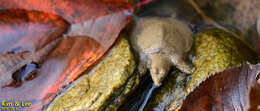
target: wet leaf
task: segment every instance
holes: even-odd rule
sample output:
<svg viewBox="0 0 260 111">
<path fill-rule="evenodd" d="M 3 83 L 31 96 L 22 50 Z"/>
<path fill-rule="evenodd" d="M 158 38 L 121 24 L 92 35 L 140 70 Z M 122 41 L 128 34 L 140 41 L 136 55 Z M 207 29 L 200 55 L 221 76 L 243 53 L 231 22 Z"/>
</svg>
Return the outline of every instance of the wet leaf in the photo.
<svg viewBox="0 0 260 111">
<path fill-rule="evenodd" d="M 68 36 L 69 38 L 61 41 L 54 50 L 47 54 L 47 58 L 43 61 L 36 73 L 36 77 L 35 78 L 25 82 L 20 86 L 16 88 L 12 87 L 6 87 L 1 89 L 0 98 L 5 100 L 12 99 L 31 101 L 33 101 L 30 111 L 42 108 L 47 103 L 63 88 L 77 78 L 78 78 L 81 73 L 85 71 L 99 59 L 104 55 L 106 51 L 110 48 L 117 38 L 121 30 L 128 24 L 130 15 L 133 10 L 129 3 L 128 3 L 123 0 L 104 0 L 106 1 L 98 0 L 39 0 L 35 1 L 31 0 L 10 0 L 8 1 L 0 1 L 0 10 L 22 10 L 29 11 L 33 10 L 37 12 L 52 14 L 64 19 L 70 26 L 68 32 L 62 32 L 63 36 Z M 38 21 L 42 16 L 28 16 Z M 26 36 L 22 43 L 25 44 L 30 40 Z M 17 23 L 17 17 L 14 17 L 13 23 Z M 51 39 L 47 35 L 46 39 Z M 55 24 L 60 22 L 54 21 Z M 16 42 L 11 43 L 16 45 Z M 21 33 L 23 31 L 17 30 Z M 44 42 L 37 42 L 38 44 Z"/>
<path fill-rule="evenodd" d="M 259 88 L 260 88 L 258 83 L 257 85 L 257 76 L 259 76 L 260 68 L 260 64 L 254 65 L 247 63 L 248 64 L 244 64 L 239 67 L 235 67 L 218 73 L 213 76 L 209 77 L 207 80 L 200 84 L 200 86 L 196 88 L 193 92 L 188 95 L 184 102 L 182 106 L 181 111 L 205 111 L 216 110 L 221 111 L 219 110 L 238 111 L 245 111 L 249 109 L 250 105 L 254 105 L 255 106 L 260 104 L 260 100 L 259 97 L 250 100 L 250 96 L 252 99 L 252 96 L 256 96 L 258 95 L 251 95 L 254 94 L 258 94 L 259 96 L 260 91 Z M 251 109 L 253 109 L 252 106 Z M 259 92 L 254 92 L 257 91 Z"/>
<path fill-rule="evenodd" d="M 114 42 L 122 28 L 129 22 L 129 16 L 132 11 L 131 6 L 127 3 L 122 3 L 123 0 L 110 0 L 105 2 L 101 0 L 54 0 L 56 1 L 50 0 L 39 0 L 35 1 L 31 0 L 12 0 L 8 1 L 1 1 L 0 9 L 17 9 L 34 10 L 54 14 L 60 16 L 66 20 L 71 24 L 71 30 L 68 32 L 70 36 L 88 36 L 93 38 L 99 42 L 103 45 L 103 47 L 109 48 Z"/>
<path fill-rule="evenodd" d="M 39 109 L 54 97 L 60 89 L 66 85 L 77 77 L 88 67 L 94 63 L 98 59 L 102 56 L 105 51 L 98 42 L 91 38 L 87 37 L 73 37 L 62 40 L 51 53 L 47 56 L 45 60 L 37 71 L 37 77 L 29 81 L 24 82 L 22 86 L 16 88 L 8 87 L 1 89 L 0 98 L 7 100 L 14 99 L 30 101 L 34 101 L 33 105 L 29 108 L 32 110 Z"/>
<path fill-rule="evenodd" d="M 14 82 L 13 75 L 14 73 L 19 70 L 23 67 L 33 62 L 38 63 L 42 62 L 43 60 L 56 45 L 61 39 L 61 38 L 54 40 L 50 43 L 45 46 L 46 47 L 42 48 L 38 51 L 34 53 L 27 52 L 23 52 L 15 54 L 0 54 L 0 90 L 1 92 L 1 88 L 7 87 L 13 80 Z"/>
<path fill-rule="evenodd" d="M 29 62 L 25 60 L 23 55 L 25 54 L 23 53 L 19 53 L 14 55 L 12 54 L 10 54 L 0 55 L 0 64 L 1 62 L 0 67 L 0 87 L 3 88 L 3 87 L 8 85 L 9 84 L 13 81 L 12 76 L 12 74 L 22 67 L 28 63 Z"/>
<path fill-rule="evenodd" d="M 128 3 L 128 1 L 133 1 L 131 0 L 100 0 L 104 2 L 115 3 Z"/>
<path fill-rule="evenodd" d="M 96 18 L 105 16 L 116 12 L 120 12 L 126 9 L 130 8 L 128 4 L 116 3 L 111 3 L 107 2 L 105 3 L 101 0 L 36 0 L 38 1 L 30 0 L 10 0 L 6 1 L 1 1 L 0 8 L 1 9 L 19 9 L 32 10 L 41 11 L 46 13 L 50 13 L 61 16 L 62 17 L 70 23 L 72 24 L 82 22 L 84 22 L 91 19 L 96 19 Z M 117 1 L 115 0 L 109 0 L 112 1 Z"/>
<path fill-rule="evenodd" d="M 51 14 L 35 11 L 30 11 L 22 10 L 18 9 L 20 10 L 0 10 L 0 54 L 5 54 L 9 52 L 15 53 L 19 52 L 28 51 L 33 52 L 37 51 L 42 48 L 51 41 L 59 37 L 61 37 L 61 35 L 67 31 L 69 25 L 65 20 L 58 16 Z"/>
<path fill-rule="evenodd" d="M 102 45 L 102 47 L 106 50 L 111 47 L 111 46 L 115 41 L 121 31 L 128 23 L 128 17 L 130 16 L 126 16 L 125 13 L 115 13 L 108 16 L 103 16 L 105 17 L 95 19 L 93 20 L 89 20 L 83 23 L 75 24 L 72 25 L 71 28 L 70 32 L 67 34 L 70 36 L 86 36 L 90 37 L 94 39 Z"/>
</svg>

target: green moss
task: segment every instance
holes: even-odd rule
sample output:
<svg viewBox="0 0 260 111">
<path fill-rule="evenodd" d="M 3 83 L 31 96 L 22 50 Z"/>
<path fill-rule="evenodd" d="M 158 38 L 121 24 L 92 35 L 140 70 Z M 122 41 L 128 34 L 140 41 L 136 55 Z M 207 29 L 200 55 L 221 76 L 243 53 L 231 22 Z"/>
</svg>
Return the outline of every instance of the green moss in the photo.
<svg viewBox="0 0 260 111">
<path fill-rule="evenodd" d="M 121 37 L 112 50 L 105 58 L 103 62 L 99 63 L 96 69 L 95 69 L 87 75 L 82 76 L 81 78 L 77 80 L 61 95 L 60 95 L 48 106 L 47 111 L 79 111 L 83 110 L 94 111 L 101 111 L 105 110 L 114 111 L 120 106 L 127 96 L 131 94 L 131 93 L 139 83 L 139 74 L 134 72 L 136 66 L 133 55 L 131 51 L 130 46 L 128 42 L 125 37 Z"/>
<path fill-rule="evenodd" d="M 255 63 L 257 56 L 255 52 L 254 52 L 243 43 L 235 37 L 234 37 L 230 34 L 222 30 L 218 29 L 208 29 L 199 33 L 195 36 L 194 43 L 194 53 L 195 59 L 194 63 L 195 67 L 195 70 L 190 81 L 187 86 L 187 90 L 190 91 L 200 84 L 200 83 L 212 74 L 216 72 L 224 70 L 230 67 L 237 66 L 247 61 L 252 62 L 250 63 Z"/>
</svg>

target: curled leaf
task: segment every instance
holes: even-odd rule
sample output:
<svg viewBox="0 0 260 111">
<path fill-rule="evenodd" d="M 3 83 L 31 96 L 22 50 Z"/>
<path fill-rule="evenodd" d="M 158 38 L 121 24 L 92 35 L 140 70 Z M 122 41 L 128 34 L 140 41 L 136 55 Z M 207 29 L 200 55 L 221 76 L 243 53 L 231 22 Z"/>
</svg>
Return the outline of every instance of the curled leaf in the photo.
<svg viewBox="0 0 260 111">
<path fill-rule="evenodd" d="M 250 97 L 255 96 L 254 93 L 259 95 L 260 91 L 259 89 L 259 85 L 257 85 L 257 76 L 259 75 L 260 69 L 260 64 L 254 65 L 248 63 L 240 66 L 225 70 L 222 72 L 217 73 L 213 76 L 211 76 L 192 92 L 188 95 L 183 104 L 181 108 L 181 111 L 208 111 L 215 110 L 219 111 L 223 110 L 232 111 L 247 111 L 250 107 L 250 105 L 254 105 L 257 106 L 255 104 L 259 105 L 260 101 L 259 97 L 253 99 L 256 99 L 254 100 L 250 100 Z M 258 92 L 252 92 L 253 90 Z"/>
</svg>

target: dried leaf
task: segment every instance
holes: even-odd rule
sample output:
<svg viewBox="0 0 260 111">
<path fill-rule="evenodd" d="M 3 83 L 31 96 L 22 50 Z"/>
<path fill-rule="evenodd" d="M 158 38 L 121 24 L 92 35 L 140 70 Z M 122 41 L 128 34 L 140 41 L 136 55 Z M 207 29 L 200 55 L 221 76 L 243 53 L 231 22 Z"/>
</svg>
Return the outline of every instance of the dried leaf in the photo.
<svg viewBox="0 0 260 111">
<path fill-rule="evenodd" d="M 256 104 L 258 105 L 260 104 L 259 97 L 254 100 L 255 104 L 252 100 L 250 101 L 249 97 L 251 96 L 253 87 L 258 86 L 260 85 L 256 85 L 257 81 L 256 81 L 258 74 L 259 76 L 260 68 L 260 64 L 255 65 L 251 65 L 247 63 L 248 64 L 243 64 L 242 66 L 229 69 L 226 70 L 218 73 L 213 76 L 209 77 L 207 80 L 200 84 L 200 86 L 196 88 L 193 92 L 188 95 L 184 102 L 182 106 L 181 111 L 206 111 L 215 110 L 219 111 L 223 110 L 234 111 L 245 111 L 249 109 L 250 105 Z M 260 90 L 255 90 L 258 91 Z"/>
</svg>

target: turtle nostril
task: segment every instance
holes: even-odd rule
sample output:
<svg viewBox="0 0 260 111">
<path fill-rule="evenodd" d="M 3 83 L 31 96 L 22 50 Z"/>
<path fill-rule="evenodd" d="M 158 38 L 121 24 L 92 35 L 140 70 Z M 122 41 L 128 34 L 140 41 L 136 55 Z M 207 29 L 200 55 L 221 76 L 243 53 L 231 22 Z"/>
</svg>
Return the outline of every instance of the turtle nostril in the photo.
<svg viewBox="0 0 260 111">
<path fill-rule="evenodd" d="M 161 74 L 165 74 L 167 72 L 165 70 L 161 70 L 160 73 Z"/>
</svg>

